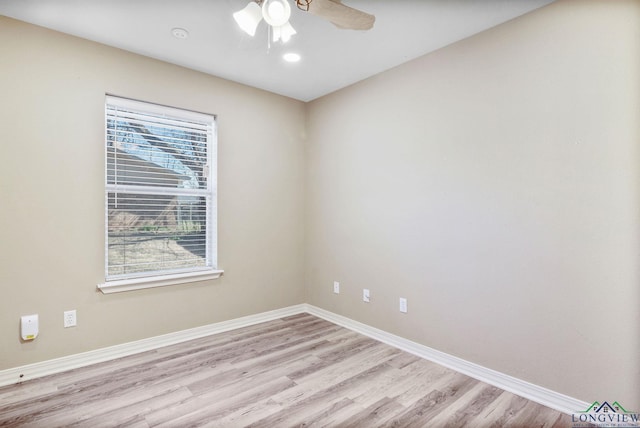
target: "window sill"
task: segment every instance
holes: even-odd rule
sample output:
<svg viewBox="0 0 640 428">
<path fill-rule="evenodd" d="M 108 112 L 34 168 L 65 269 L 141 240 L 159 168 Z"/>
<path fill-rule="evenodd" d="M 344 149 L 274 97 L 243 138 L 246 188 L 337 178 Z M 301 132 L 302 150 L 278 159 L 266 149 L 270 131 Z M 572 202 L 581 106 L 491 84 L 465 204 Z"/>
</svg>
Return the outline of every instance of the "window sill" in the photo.
<svg viewBox="0 0 640 428">
<path fill-rule="evenodd" d="M 179 284 L 216 279 L 223 275 L 224 270 L 209 270 L 206 271 L 186 273 L 140 278 L 110 281 L 100 284 L 97 287 L 102 293 L 107 294 L 121 292 Z"/>
</svg>

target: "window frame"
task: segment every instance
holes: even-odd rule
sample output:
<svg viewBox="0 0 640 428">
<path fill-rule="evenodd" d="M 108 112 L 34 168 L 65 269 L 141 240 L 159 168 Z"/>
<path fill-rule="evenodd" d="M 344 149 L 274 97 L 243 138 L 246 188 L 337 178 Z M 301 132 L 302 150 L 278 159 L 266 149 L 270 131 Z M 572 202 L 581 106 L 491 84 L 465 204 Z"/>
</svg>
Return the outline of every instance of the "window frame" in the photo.
<svg viewBox="0 0 640 428">
<path fill-rule="evenodd" d="M 104 238 L 104 269 L 105 281 L 97 286 L 104 293 L 111 293 L 215 279 L 220 277 L 224 271 L 217 268 L 217 127 L 216 116 L 188 110 L 114 96 L 106 94 L 104 106 L 105 110 L 104 139 L 103 144 L 105 156 L 104 166 L 105 178 L 104 185 L 105 199 Z M 204 191 L 198 189 L 200 196 L 204 195 L 206 201 L 205 242 L 206 251 L 205 262 L 206 266 L 189 267 L 132 273 L 109 275 L 109 194 L 114 192 L 135 195 L 137 191 L 153 191 L 149 194 L 169 196 L 176 193 L 175 188 L 160 186 L 156 187 L 125 184 L 109 183 L 108 177 L 109 169 L 109 127 L 108 122 L 113 116 L 108 111 L 119 108 L 151 116 L 158 116 L 172 120 L 207 123 L 207 156 L 206 175 L 207 187 Z"/>
</svg>

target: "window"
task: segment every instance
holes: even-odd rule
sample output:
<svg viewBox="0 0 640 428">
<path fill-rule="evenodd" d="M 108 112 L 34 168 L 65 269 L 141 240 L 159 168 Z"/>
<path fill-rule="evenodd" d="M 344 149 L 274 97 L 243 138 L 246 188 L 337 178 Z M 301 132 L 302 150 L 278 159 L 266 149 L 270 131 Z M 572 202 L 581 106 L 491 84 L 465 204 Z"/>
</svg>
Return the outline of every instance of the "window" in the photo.
<svg viewBox="0 0 640 428">
<path fill-rule="evenodd" d="M 223 272 L 216 270 L 216 163 L 215 118 L 209 115 L 114 97 L 106 96 L 106 156 L 105 217 L 106 221 L 105 246 L 105 283 L 98 287 L 104 292 L 121 291 L 218 277 Z"/>
</svg>

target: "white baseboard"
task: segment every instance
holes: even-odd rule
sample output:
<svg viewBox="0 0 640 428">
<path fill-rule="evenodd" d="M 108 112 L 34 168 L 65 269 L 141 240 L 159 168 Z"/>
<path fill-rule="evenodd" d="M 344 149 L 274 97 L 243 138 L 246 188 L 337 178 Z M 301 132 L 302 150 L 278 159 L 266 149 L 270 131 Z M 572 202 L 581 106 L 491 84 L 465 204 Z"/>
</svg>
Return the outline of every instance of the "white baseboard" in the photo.
<svg viewBox="0 0 640 428">
<path fill-rule="evenodd" d="M 185 330 L 95 350 L 13 368 L 0 371 L 0 387 L 69 370 L 119 358 L 183 342 L 256 324 L 306 312 L 306 305 L 296 305 L 284 308 Z"/>
<path fill-rule="evenodd" d="M 36 378 L 127 356 L 191 340 L 305 312 L 431 361 L 520 396 L 567 414 L 588 408 L 589 404 L 579 400 L 473 363 L 439 351 L 348 318 L 308 304 L 302 304 L 203 326 L 73 355 L 8 369 L 0 371 L 0 387 Z"/>
<path fill-rule="evenodd" d="M 473 363 L 420 344 L 325 310 L 311 305 L 306 305 L 306 312 L 377 340 L 459 372 L 486 383 L 510 392 L 522 397 L 570 415 L 578 411 L 588 408 L 590 404 L 565 395 Z"/>
</svg>

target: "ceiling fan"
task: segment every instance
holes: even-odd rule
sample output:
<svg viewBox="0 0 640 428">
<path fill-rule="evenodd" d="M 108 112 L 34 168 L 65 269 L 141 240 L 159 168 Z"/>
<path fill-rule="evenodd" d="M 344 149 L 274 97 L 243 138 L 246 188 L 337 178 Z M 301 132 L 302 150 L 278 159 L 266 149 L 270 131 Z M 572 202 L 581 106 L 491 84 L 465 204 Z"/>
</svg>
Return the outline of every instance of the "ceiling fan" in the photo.
<svg viewBox="0 0 640 428">
<path fill-rule="evenodd" d="M 358 30 L 368 30 L 373 27 L 375 20 L 375 16 L 354 8 L 342 4 L 341 0 L 295 0 L 299 9 L 307 11 L 312 14 L 327 20 L 331 22 L 339 28 Z"/>
<path fill-rule="evenodd" d="M 291 14 L 291 8 L 287 0 L 252 0 L 245 8 L 232 14 L 234 18 L 242 30 L 251 36 L 255 35 L 256 28 L 263 18 L 271 26 L 273 41 L 287 42 L 296 32 L 289 22 L 289 18 Z M 295 0 L 296 6 L 301 10 L 327 20 L 342 29 L 367 30 L 373 27 L 375 20 L 375 16 L 342 4 L 341 0 Z"/>
</svg>

